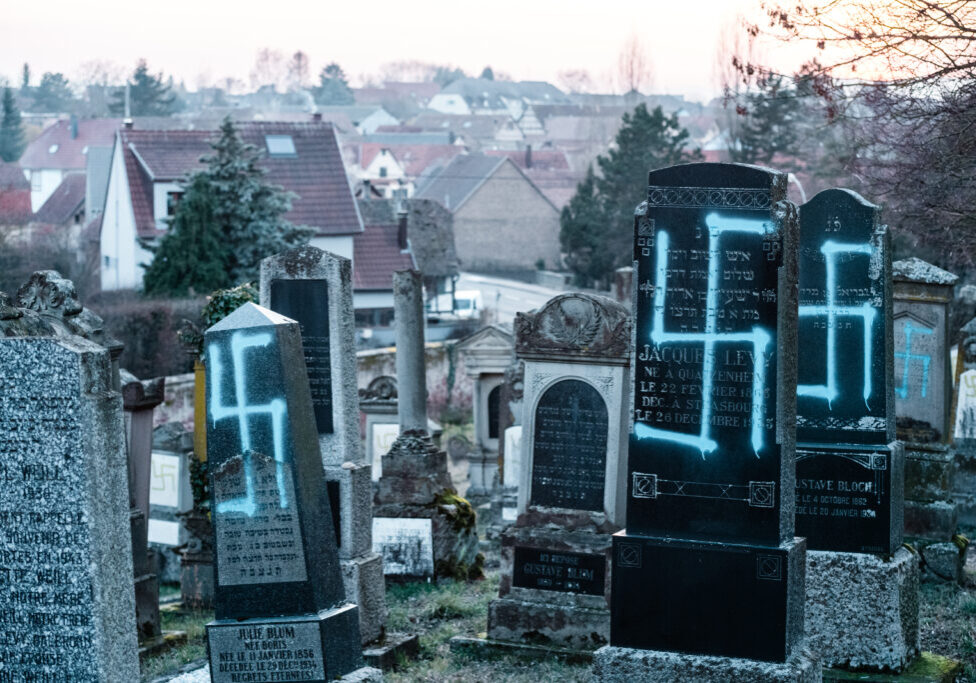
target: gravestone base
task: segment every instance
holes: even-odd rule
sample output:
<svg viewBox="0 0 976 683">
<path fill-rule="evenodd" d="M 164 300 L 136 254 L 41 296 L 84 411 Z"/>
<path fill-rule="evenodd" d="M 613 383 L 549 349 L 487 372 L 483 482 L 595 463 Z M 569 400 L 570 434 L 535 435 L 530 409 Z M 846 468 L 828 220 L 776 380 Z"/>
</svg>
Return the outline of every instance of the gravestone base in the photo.
<svg viewBox="0 0 976 683">
<path fill-rule="evenodd" d="M 925 581 L 961 583 L 963 578 L 963 570 L 965 562 L 965 550 L 952 542 L 930 544 L 917 549 L 922 557 L 921 580 Z"/>
<path fill-rule="evenodd" d="M 242 680 L 306 681 L 312 683 L 324 683 L 362 668 L 361 644 L 358 635 L 358 616 L 356 606 L 348 603 L 316 614 L 289 617 L 215 620 L 207 625 L 208 655 L 213 683 L 232 683 Z M 274 652 L 274 658 L 261 657 Z M 367 677 L 352 680 L 372 680 Z M 253 674 L 249 679 L 243 674 Z"/>
<path fill-rule="evenodd" d="M 473 503 L 486 502 L 491 495 L 498 470 L 498 453 L 482 449 L 473 449 L 467 454 L 468 464 L 468 475 L 470 484 L 464 496 Z"/>
<path fill-rule="evenodd" d="M 548 529 L 537 527 L 511 527 L 501 535 L 501 584 L 498 598 L 489 604 L 487 636 L 490 640 L 545 645 L 576 650 L 593 650 L 608 643 L 610 634 L 610 614 L 608 598 L 610 535 L 587 530 Z"/>
<path fill-rule="evenodd" d="M 822 656 L 824 666 L 900 671 L 919 653 L 919 559 L 906 549 L 900 548 L 889 560 L 877 555 L 823 551 L 808 551 L 806 574 L 806 637 L 811 648 Z"/>
<path fill-rule="evenodd" d="M 970 526 L 976 526 L 976 453 L 971 445 L 961 449 L 957 444 L 955 455 L 955 470 L 953 481 L 952 500 L 956 505 L 958 513 L 958 523 Z"/>
<path fill-rule="evenodd" d="M 798 650 L 784 663 L 735 658 L 685 654 L 673 652 L 606 646 L 594 652 L 593 680 L 609 683 L 631 683 L 638 681 L 669 683 L 673 681 L 693 681 L 697 683 L 726 683 L 731 680 L 740 683 L 819 683 L 822 679 L 822 669 L 820 661 L 808 651 Z"/>
<path fill-rule="evenodd" d="M 958 522 L 958 512 L 954 503 L 944 501 L 924 502 L 905 500 L 905 536 L 934 541 L 947 541 L 956 533 Z"/>
<path fill-rule="evenodd" d="M 379 505 L 374 508 L 374 518 L 430 519 L 434 569 L 434 577 L 468 578 L 468 571 L 483 562 L 477 533 L 474 510 L 469 507 L 470 519 L 459 509 L 460 505 L 448 503 L 439 505 L 433 500 L 429 506 L 407 505 Z M 386 575 L 389 579 L 417 580 L 424 577 L 411 575 L 397 576 Z"/>
<path fill-rule="evenodd" d="M 160 637 L 162 632 L 160 624 L 159 605 L 159 584 L 156 574 L 150 573 L 135 577 L 136 621 L 140 644 L 153 642 Z"/>
<path fill-rule="evenodd" d="M 640 536 L 623 531 L 613 535 L 613 557 L 612 590 L 614 595 L 627 597 L 614 603 L 611 624 L 611 644 L 620 647 L 684 652 L 781 662 L 785 661 L 800 643 L 804 630 L 805 539 L 798 538 L 778 546 L 757 546 Z"/>
<path fill-rule="evenodd" d="M 180 560 L 180 580 L 181 602 L 185 609 L 211 610 L 215 605 L 215 589 L 214 562 L 213 553 L 209 551 L 195 552 L 185 550 L 182 554 Z"/>
<path fill-rule="evenodd" d="M 339 560 L 347 600 L 358 606 L 359 612 L 361 640 L 363 644 L 377 640 L 382 634 L 386 619 L 385 586 L 382 557 L 377 553 L 371 553 L 362 557 L 349 560 Z"/>
<path fill-rule="evenodd" d="M 490 507 L 491 522 L 487 529 L 488 538 L 493 539 L 497 538 L 517 520 L 518 492 L 517 487 L 498 485 L 493 494 Z"/>
<path fill-rule="evenodd" d="M 906 445 L 905 476 L 905 498 L 909 500 L 922 501 L 947 500 L 953 490 L 956 466 L 954 453 L 948 446 L 939 444 L 919 444 L 911 443 Z"/>
</svg>

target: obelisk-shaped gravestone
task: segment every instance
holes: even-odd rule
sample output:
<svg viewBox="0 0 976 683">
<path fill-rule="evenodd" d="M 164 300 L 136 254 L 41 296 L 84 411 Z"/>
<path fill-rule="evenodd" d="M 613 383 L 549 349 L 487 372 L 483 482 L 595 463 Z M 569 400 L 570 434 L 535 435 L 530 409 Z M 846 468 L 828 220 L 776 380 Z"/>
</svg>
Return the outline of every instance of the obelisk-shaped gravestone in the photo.
<svg viewBox="0 0 976 683">
<path fill-rule="evenodd" d="M 800 208 L 799 293 L 799 337 L 802 341 L 798 360 L 797 533 L 808 538 L 806 632 L 812 648 L 823 656 L 824 665 L 901 669 L 918 650 L 917 560 L 902 547 L 904 495 L 904 450 L 895 437 L 893 387 L 892 292 L 890 242 L 886 226 L 879 224 L 880 209 L 849 190 L 831 189 L 821 192 Z"/>
<path fill-rule="evenodd" d="M 211 674 L 215 683 L 249 680 L 326 681 L 360 668 L 362 660 L 357 606 L 346 602 L 298 324 L 250 302 L 207 330 L 205 337 L 207 377 L 207 442 L 215 545 L 216 587 L 216 620 L 207 626 Z"/>
<path fill-rule="evenodd" d="M 3 554 L 0 563 L 0 681 L 90 681 L 128 683 L 139 679 L 122 401 L 114 387 L 109 350 L 71 333 L 46 316 L 11 306 L 9 298 L 0 291 L 0 481 L 0 548 Z"/>
<path fill-rule="evenodd" d="M 626 530 L 613 537 L 611 644 L 595 653 L 595 674 L 605 680 L 820 680 L 820 666 L 799 648 L 803 632 L 805 542 L 794 537 L 794 478 L 796 355 L 796 208 L 786 200 L 786 176 L 763 168 L 730 164 L 690 164 L 650 172 L 647 202 L 639 207 L 635 221 L 635 340 L 634 409 L 630 441 Z"/>
<path fill-rule="evenodd" d="M 336 527 L 342 573 L 348 600 L 358 606 L 363 643 L 374 641 L 382 635 L 386 617 L 385 586 L 382 557 L 372 549 L 372 503 L 371 466 L 364 461 L 359 430 L 351 260 L 310 246 L 305 246 L 261 260 L 261 305 L 297 321 L 300 326 L 321 456 Z"/>
</svg>

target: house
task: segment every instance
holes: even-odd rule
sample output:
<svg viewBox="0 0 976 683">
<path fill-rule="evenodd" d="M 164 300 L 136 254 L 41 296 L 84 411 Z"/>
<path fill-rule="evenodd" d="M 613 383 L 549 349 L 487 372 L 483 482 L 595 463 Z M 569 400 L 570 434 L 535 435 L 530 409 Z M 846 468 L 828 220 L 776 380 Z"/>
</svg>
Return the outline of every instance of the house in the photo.
<svg viewBox="0 0 976 683">
<path fill-rule="evenodd" d="M 32 234 L 42 234 L 57 235 L 67 247 L 75 251 L 79 261 L 83 260 L 82 245 L 82 232 L 86 224 L 85 200 L 86 192 L 86 175 L 82 173 L 72 173 L 67 176 L 35 214 L 32 220 Z"/>
<path fill-rule="evenodd" d="M 500 81 L 478 78 L 461 78 L 452 82 L 431 98 L 427 105 L 428 109 L 446 114 L 463 115 L 484 115 L 507 114 L 517 121 L 522 117 L 528 105 L 539 104 L 570 104 L 570 99 L 556 87 L 546 82 L 534 81 Z"/>
<path fill-rule="evenodd" d="M 68 120 L 61 120 L 48 127 L 33 141 L 26 148 L 19 162 L 30 184 L 32 211 L 37 211 L 58 187 L 69 173 L 84 173 L 86 169 L 86 159 L 89 149 L 94 146 L 111 146 L 121 119 L 79 119 L 73 117 Z"/>
<path fill-rule="evenodd" d="M 329 106 L 317 105 L 317 111 L 323 120 L 335 122 L 342 132 L 347 134 L 356 133 L 363 135 L 375 133 L 380 126 L 397 126 L 400 122 L 382 107 L 374 106 L 340 105 Z M 351 123 L 352 129 L 346 128 Z"/>
<path fill-rule="evenodd" d="M 561 266 L 559 210 L 508 156 L 497 157 L 478 153 L 458 155 L 437 171 L 431 173 L 419 188 L 414 198 L 435 200 L 453 214 L 455 246 L 463 269 L 497 272 L 534 270 L 540 265 L 551 268 Z"/>
<path fill-rule="evenodd" d="M 455 156 L 464 152 L 464 146 L 445 144 L 382 144 L 367 142 L 358 145 L 358 162 L 350 167 L 355 180 L 360 181 L 368 180 L 372 187 L 376 188 L 383 197 L 401 199 L 414 195 L 416 180 L 435 163 L 445 163 Z"/>
<path fill-rule="evenodd" d="M 216 136 L 216 131 L 182 130 L 144 130 L 124 126 L 117 132 L 110 169 L 101 226 L 100 248 L 101 284 L 103 290 L 139 288 L 142 281 L 142 264 L 149 264 L 153 255 L 143 246 L 165 235 L 168 221 L 182 192 L 181 179 L 203 167 L 200 158 L 212 152 L 210 141 Z M 313 119 L 309 122 L 244 122 L 237 124 L 241 138 L 267 153 L 259 164 L 267 171 L 266 180 L 298 195 L 285 217 L 293 223 L 316 228 L 311 245 L 354 260 L 353 236 L 363 232 L 363 225 L 345 172 L 332 124 Z"/>
<path fill-rule="evenodd" d="M 0 228 L 7 229 L 20 229 L 30 221 L 32 216 L 30 184 L 18 164 L 0 162 Z"/>
</svg>

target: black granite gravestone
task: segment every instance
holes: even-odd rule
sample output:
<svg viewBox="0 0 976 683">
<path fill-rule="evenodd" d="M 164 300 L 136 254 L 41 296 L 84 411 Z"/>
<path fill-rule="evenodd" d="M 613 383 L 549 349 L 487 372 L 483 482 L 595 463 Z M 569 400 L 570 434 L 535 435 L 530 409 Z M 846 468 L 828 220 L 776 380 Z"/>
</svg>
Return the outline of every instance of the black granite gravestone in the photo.
<svg viewBox="0 0 976 683">
<path fill-rule="evenodd" d="M 211 671 L 215 683 L 243 680 L 326 681 L 362 666 L 357 607 L 346 602 L 303 355 L 299 327 L 294 321 L 252 304 L 246 304 L 206 332 L 208 462 L 211 469 L 211 502 L 215 539 L 216 589 L 216 620 L 207 626 Z"/>
<path fill-rule="evenodd" d="M 580 380 L 568 379 L 556 383 L 543 394 L 536 408 L 532 470 L 532 505 L 599 511 L 603 510 L 608 426 L 608 415 L 604 400 L 592 386 Z"/>
<path fill-rule="evenodd" d="M 794 539 L 794 447 L 796 228 L 795 206 L 786 201 L 786 176 L 766 169 L 730 164 L 691 164 L 651 172 L 647 199 L 635 217 L 635 319 L 636 355 L 633 428 L 630 436 L 627 529 L 613 538 L 611 645 L 778 661 L 787 660 L 803 633 L 803 539 Z"/>
<path fill-rule="evenodd" d="M 809 549 L 854 552 L 894 552 L 902 542 L 901 483 L 903 479 L 900 451 L 888 444 L 894 439 L 894 398 L 890 380 L 892 370 L 890 246 L 887 228 L 879 223 L 880 209 L 850 190 L 830 189 L 820 193 L 800 208 L 799 291 L 799 335 L 803 342 L 798 358 L 797 532 L 807 538 Z"/>
<path fill-rule="evenodd" d="M 330 344 L 328 293 L 328 281 L 320 279 L 272 279 L 270 289 L 270 309 L 296 321 L 300 325 L 308 377 L 317 427 L 320 434 L 330 434 L 334 432 Z"/>
</svg>

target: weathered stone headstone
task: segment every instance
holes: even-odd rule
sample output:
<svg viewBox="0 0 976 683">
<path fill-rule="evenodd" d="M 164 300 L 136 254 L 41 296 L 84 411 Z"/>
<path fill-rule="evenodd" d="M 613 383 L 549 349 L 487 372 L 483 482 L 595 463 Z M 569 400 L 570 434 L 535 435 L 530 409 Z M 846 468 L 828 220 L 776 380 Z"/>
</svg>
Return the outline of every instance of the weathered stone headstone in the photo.
<svg viewBox="0 0 976 683">
<path fill-rule="evenodd" d="M 216 619 L 207 626 L 211 673 L 214 683 L 231 683 L 242 680 L 326 681 L 355 671 L 363 665 L 357 606 L 346 601 L 336 540 L 298 323 L 249 302 L 206 331 L 208 461 L 211 474 L 211 509 L 214 527 L 216 578 Z"/>
<path fill-rule="evenodd" d="M 957 512 L 951 493 L 955 462 L 949 444 L 953 422 L 951 418 L 952 375 L 948 350 L 948 308 L 958 276 L 915 257 L 893 263 L 894 299 L 894 383 L 898 438 L 905 443 L 905 532 L 908 536 L 947 542 L 956 531 Z M 929 483 L 946 479 L 947 485 L 934 491 Z"/>
<path fill-rule="evenodd" d="M 976 319 L 972 319 L 961 328 L 961 337 L 957 359 L 959 365 L 955 399 L 955 419 L 953 433 L 953 447 L 955 454 L 956 466 L 952 482 L 953 500 L 957 508 L 960 522 L 969 525 L 976 524 Z M 940 482 L 945 477 L 935 477 L 931 481 Z M 932 491 L 933 495 L 938 495 L 938 491 Z"/>
<path fill-rule="evenodd" d="M 626 467 L 626 405 L 629 392 L 630 320 L 627 310 L 611 299 L 584 294 L 564 294 L 552 299 L 536 313 L 519 313 L 516 319 L 516 354 L 525 364 L 521 458 L 517 521 L 502 533 L 502 580 L 498 598 L 489 605 L 488 636 L 489 640 L 591 651 L 607 642 L 610 634 L 609 589 L 611 534 L 623 526 Z"/>
<path fill-rule="evenodd" d="M 0 478 L 5 482 L 0 494 L 0 605 L 4 634 L 0 642 L 0 681 L 98 681 L 128 683 L 139 679 L 131 542 L 122 402 L 109 350 L 76 334 L 100 330 L 100 319 L 81 308 L 68 280 L 47 278 L 44 286 L 35 276 L 36 289 L 26 289 L 18 307 L 0 292 Z"/>
<path fill-rule="evenodd" d="M 461 359 L 466 373 L 475 382 L 472 407 L 476 447 L 467 455 L 470 485 L 465 494 L 470 499 L 484 499 L 493 493 L 498 471 L 499 448 L 503 433 L 500 429 L 499 419 L 502 387 L 505 372 L 511 361 L 513 343 L 511 331 L 499 325 L 491 325 L 481 329 L 458 342 L 455 348 Z"/>
<path fill-rule="evenodd" d="M 893 386 L 892 293 L 890 243 L 887 227 L 880 224 L 880 209 L 852 191 L 833 189 L 821 192 L 800 208 L 799 285 L 799 337 L 803 343 L 798 357 L 797 418 L 797 533 L 808 538 L 806 634 L 812 648 L 822 655 L 824 665 L 901 670 L 918 651 L 918 558 L 903 548 L 904 454 L 901 444 L 894 441 L 895 430 Z"/>
<path fill-rule="evenodd" d="M 627 530 L 614 535 L 611 644 L 595 653 L 595 674 L 605 680 L 820 680 L 820 664 L 803 650 L 805 541 L 794 537 L 794 451 L 795 445 L 797 229 L 796 208 L 786 200 L 786 176 L 763 168 L 730 164 L 690 164 L 650 172 L 647 198 L 635 215 L 635 386 L 627 485 Z"/>
<path fill-rule="evenodd" d="M 355 325 L 352 299 L 351 264 L 349 260 L 310 246 L 306 246 L 264 259 L 261 264 L 261 304 L 300 324 L 320 450 L 330 497 L 335 511 L 339 553 L 347 598 L 359 607 L 360 629 L 364 644 L 381 637 L 386 617 L 385 586 L 381 557 L 372 550 L 372 510 L 371 467 L 364 459 L 359 434 L 355 347 Z"/>
<path fill-rule="evenodd" d="M 493 521 L 496 528 L 501 529 L 516 521 L 518 508 L 518 490 L 521 477 L 522 409 L 524 395 L 524 362 L 515 358 L 506 370 L 500 394 L 499 419 L 499 430 L 504 435 L 499 444 L 499 452 L 501 472 L 501 494 L 493 501 L 492 508 Z"/>
<path fill-rule="evenodd" d="M 398 520 L 426 519 L 430 521 L 435 575 L 442 576 L 480 575 L 483 556 L 479 552 L 475 511 L 453 488 L 447 464 L 447 454 L 436 446 L 427 430 L 423 298 L 422 280 L 419 272 L 408 270 L 394 272 L 394 294 L 396 329 L 397 402 L 400 432 L 390 451 L 382 456 L 382 472 L 374 499 L 374 521 L 380 519 L 386 534 L 395 537 Z M 404 535 L 407 527 L 414 528 L 415 522 L 409 521 L 404 524 Z"/>
<path fill-rule="evenodd" d="M 132 537 L 137 627 L 142 647 L 153 647 L 162 635 L 159 612 L 159 582 L 155 570 L 154 552 L 148 546 L 149 507 L 152 447 L 153 409 L 163 401 L 164 396 L 165 378 L 142 381 L 123 369 L 121 375 L 121 385 L 126 428 L 127 461 L 130 502 L 130 524 Z"/>
</svg>

